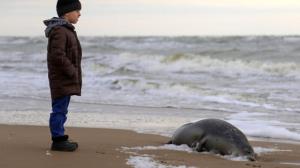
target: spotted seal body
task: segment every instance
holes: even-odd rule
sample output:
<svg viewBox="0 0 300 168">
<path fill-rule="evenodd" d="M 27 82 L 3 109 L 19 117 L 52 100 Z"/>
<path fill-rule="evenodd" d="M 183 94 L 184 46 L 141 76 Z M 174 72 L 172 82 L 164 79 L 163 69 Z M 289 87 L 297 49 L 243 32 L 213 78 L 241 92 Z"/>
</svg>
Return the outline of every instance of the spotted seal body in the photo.
<svg viewBox="0 0 300 168">
<path fill-rule="evenodd" d="M 256 156 L 253 149 L 249 143 L 246 137 L 239 129 L 227 122 L 222 120 L 216 119 L 205 119 L 193 123 L 189 123 L 182 126 L 176 130 L 170 142 L 168 143 L 178 145 L 185 144 L 197 151 L 201 152 L 205 151 L 225 155 L 244 156 L 253 162 L 255 160 Z"/>
</svg>

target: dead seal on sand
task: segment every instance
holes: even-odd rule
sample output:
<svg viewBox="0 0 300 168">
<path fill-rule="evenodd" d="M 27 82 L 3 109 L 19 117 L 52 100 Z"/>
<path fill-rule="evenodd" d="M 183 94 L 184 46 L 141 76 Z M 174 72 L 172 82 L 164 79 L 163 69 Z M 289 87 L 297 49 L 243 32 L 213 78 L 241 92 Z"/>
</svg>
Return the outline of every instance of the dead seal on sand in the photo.
<svg viewBox="0 0 300 168">
<path fill-rule="evenodd" d="M 256 161 L 256 155 L 253 149 L 249 143 L 245 135 L 237 128 L 231 124 L 225 121 L 217 119 L 205 119 L 193 123 L 189 123 L 182 126 L 176 130 L 169 144 L 173 144 L 178 145 L 185 144 L 199 152 L 212 152 L 218 154 L 224 155 L 243 156 L 247 157 L 248 160 L 252 161 Z"/>
</svg>

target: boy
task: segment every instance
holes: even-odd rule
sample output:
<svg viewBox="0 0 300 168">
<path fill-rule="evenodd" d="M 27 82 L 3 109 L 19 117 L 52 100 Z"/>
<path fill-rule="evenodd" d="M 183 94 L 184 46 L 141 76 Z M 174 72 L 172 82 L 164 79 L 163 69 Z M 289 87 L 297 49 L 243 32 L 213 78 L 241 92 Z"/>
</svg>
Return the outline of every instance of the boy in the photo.
<svg viewBox="0 0 300 168">
<path fill-rule="evenodd" d="M 76 24 L 80 16 L 81 4 L 79 0 L 58 0 L 56 8 L 59 18 L 55 17 L 44 21 L 44 23 L 47 27 L 45 31 L 46 36 L 48 39 L 47 60 L 48 68 L 48 74 L 52 103 L 52 112 L 50 115 L 49 124 L 52 140 L 51 150 L 60 151 L 75 151 L 78 147 L 78 143 L 70 141 L 68 135 L 65 135 L 64 124 L 67 119 L 68 108 L 71 96 L 72 95 L 81 95 L 82 80 L 81 69 L 81 61 L 82 53 L 81 46 L 76 33 L 72 24 Z"/>
</svg>

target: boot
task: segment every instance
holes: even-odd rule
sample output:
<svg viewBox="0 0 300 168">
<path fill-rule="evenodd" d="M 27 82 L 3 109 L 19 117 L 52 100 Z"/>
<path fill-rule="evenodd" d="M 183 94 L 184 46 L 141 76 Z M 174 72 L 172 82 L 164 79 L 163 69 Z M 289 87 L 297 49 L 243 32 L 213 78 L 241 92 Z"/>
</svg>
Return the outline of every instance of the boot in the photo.
<svg viewBox="0 0 300 168">
<path fill-rule="evenodd" d="M 70 152 L 75 151 L 78 147 L 78 143 L 74 142 L 68 140 L 68 135 L 64 135 L 64 136 L 57 137 L 53 137 L 52 140 L 53 141 L 51 146 L 51 150 L 56 151 L 63 151 Z"/>
</svg>

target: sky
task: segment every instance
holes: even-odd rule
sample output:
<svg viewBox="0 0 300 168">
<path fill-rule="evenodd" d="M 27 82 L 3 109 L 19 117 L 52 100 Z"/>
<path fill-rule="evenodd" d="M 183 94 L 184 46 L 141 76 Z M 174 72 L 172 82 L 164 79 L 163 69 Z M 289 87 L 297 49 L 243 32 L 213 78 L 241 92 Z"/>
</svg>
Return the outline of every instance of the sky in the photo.
<svg viewBox="0 0 300 168">
<path fill-rule="evenodd" d="M 75 26 L 79 35 L 86 36 L 146 36 L 153 35 L 176 36 L 186 35 L 191 36 L 255 35 L 300 35 L 300 0 L 81 0 L 82 6 L 81 16 L 79 22 Z M 0 13 L 1 17 L 0 36 L 40 36 L 44 34 L 45 27 L 41 21 L 56 16 L 56 0 L 1 0 Z"/>
</svg>

